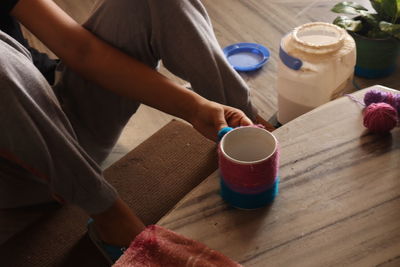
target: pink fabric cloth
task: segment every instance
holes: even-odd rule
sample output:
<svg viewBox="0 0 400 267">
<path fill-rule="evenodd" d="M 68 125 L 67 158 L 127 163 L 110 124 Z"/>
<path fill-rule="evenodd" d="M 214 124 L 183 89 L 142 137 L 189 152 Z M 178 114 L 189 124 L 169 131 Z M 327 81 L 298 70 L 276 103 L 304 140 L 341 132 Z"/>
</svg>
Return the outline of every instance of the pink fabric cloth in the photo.
<svg viewBox="0 0 400 267">
<path fill-rule="evenodd" d="M 242 266 L 216 251 L 209 248 L 200 242 L 189 239 L 172 231 L 156 225 L 152 225 L 147 227 L 140 233 L 121 257 L 113 266 L 118 267 L 178 267 L 182 266 L 199 267 L 210 267 L 214 266 L 235 267 Z"/>
</svg>

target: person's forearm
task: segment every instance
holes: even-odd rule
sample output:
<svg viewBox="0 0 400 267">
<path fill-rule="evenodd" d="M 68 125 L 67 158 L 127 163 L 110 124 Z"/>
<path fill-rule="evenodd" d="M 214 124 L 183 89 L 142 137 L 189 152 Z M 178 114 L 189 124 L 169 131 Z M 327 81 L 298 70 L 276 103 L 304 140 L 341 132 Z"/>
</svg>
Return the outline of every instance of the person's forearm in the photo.
<svg viewBox="0 0 400 267">
<path fill-rule="evenodd" d="M 191 113 L 198 104 L 206 102 L 204 98 L 174 83 L 154 70 L 114 48 L 99 39 L 74 21 L 51 1 L 45 0 L 20 0 L 12 12 L 19 20 L 41 40 L 58 56 L 63 60 L 65 64 L 81 75 L 105 88 L 130 98 L 186 120 L 190 120 Z"/>
<path fill-rule="evenodd" d="M 87 78 L 103 87 L 130 98 L 186 120 L 190 120 L 191 113 L 200 103 L 206 100 L 195 93 L 175 83 L 151 68 L 119 51 L 94 39 L 91 48 L 85 56 L 78 61 L 66 62 L 69 66 Z"/>
<path fill-rule="evenodd" d="M 119 94 L 127 96 L 135 100 L 184 119 L 188 120 L 192 111 L 202 102 L 206 100 L 197 94 L 175 83 L 159 73 L 140 62 L 114 49 L 101 47 L 105 44 L 100 44 L 96 43 L 87 55 L 81 65 L 78 62 L 74 69 L 79 70 L 84 75 L 93 81 Z"/>
</svg>

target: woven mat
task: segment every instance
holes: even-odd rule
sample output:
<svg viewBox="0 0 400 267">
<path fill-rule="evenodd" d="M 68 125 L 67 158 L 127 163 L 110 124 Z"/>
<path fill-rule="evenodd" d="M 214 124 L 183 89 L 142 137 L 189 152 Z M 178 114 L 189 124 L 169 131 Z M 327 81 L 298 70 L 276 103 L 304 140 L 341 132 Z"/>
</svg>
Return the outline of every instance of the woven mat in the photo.
<svg viewBox="0 0 400 267">
<path fill-rule="evenodd" d="M 146 224 L 154 224 L 165 214 L 186 194 L 214 171 L 217 167 L 215 143 L 204 138 L 191 127 L 184 123 L 174 120 L 168 124 L 128 154 L 104 171 L 105 177 L 119 192 L 121 196 Z M 93 245 L 86 234 L 86 224 L 88 216 L 76 207 L 70 206 L 59 207 L 52 205 L 41 207 L 9 211 L 0 211 L 0 227 L 9 226 L 11 220 L 19 220 L 27 218 L 27 213 L 35 218 L 28 227 L 0 246 L 0 266 L 10 267 L 27 266 L 31 267 L 38 266 L 94 266 L 99 267 L 108 265 Z"/>
</svg>

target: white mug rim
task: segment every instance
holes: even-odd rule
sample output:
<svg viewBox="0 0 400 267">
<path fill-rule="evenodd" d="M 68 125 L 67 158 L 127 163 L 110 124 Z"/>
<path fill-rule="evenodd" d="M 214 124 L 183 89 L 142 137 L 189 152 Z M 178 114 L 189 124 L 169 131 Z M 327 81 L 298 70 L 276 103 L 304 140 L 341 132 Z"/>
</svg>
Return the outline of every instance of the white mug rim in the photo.
<svg viewBox="0 0 400 267">
<path fill-rule="evenodd" d="M 245 126 L 243 127 L 238 127 L 233 129 L 224 135 L 220 141 L 220 150 L 224 157 L 232 162 L 237 163 L 243 165 L 250 165 L 257 164 L 263 162 L 267 160 L 277 152 L 278 146 L 278 141 L 274 135 L 266 129 L 258 127 L 253 127 Z M 228 155 L 225 151 L 223 146 L 226 138 L 233 132 L 243 129 L 254 129 L 263 131 L 263 132 L 268 134 L 273 140 L 274 148 L 270 154 L 261 159 L 253 161 L 243 161 L 235 159 Z"/>
</svg>

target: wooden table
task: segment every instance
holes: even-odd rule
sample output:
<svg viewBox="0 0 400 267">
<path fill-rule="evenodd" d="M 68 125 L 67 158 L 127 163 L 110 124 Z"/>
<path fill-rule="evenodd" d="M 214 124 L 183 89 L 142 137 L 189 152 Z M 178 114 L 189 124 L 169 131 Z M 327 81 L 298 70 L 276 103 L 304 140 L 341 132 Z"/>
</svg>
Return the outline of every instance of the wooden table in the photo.
<svg viewBox="0 0 400 267">
<path fill-rule="evenodd" d="M 347 97 L 342 97 L 296 119 L 280 128 L 274 132 L 280 143 L 281 153 L 280 174 L 281 178 L 280 193 L 273 204 L 261 209 L 249 211 L 235 209 L 228 206 L 219 195 L 218 172 L 214 173 L 190 193 L 168 214 L 159 221 L 160 225 L 201 242 L 246 266 L 400 266 L 400 127 L 396 128 L 386 135 L 377 135 L 368 133 L 362 124 L 361 106 Z M 361 101 L 366 89 L 353 94 Z M 391 90 L 380 86 L 375 87 L 384 90 Z"/>
</svg>

